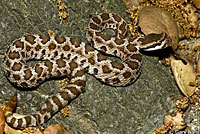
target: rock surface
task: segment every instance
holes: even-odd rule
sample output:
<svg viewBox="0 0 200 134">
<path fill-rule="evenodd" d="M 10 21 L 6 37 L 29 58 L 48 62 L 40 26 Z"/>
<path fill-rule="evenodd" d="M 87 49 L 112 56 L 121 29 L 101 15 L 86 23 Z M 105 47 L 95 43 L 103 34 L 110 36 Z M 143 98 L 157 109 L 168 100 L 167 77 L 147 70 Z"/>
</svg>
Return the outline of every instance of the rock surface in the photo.
<svg viewBox="0 0 200 134">
<path fill-rule="evenodd" d="M 61 123 L 66 130 L 73 134 L 92 134 L 96 133 L 101 134 L 137 134 L 150 133 L 163 124 L 163 119 L 165 114 L 171 114 L 176 106 L 170 98 L 171 97 L 177 98 L 176 97 L 181 95 L 176 85 L 173 77 L 169 69 L 159 63 L 157 57 L 143 55 L 143 69 L 140 76 L 136 82 L 127 87 L 110 87 L 100 82 L 91 76 L 87 75 L 87 81 L 86 92 L 81 95 L 70 104 L 70 113 L 69 117 L 63 118 L 62 114 L 58 113 L 43 126 Z M 27 34 L 43 34 L 47 35 L 48 30 L 52 30 L 58 35 L 74 37 L 83 41 L 86 42 L 85 29 L 90 16 L 96 14 L 103 12 L 112 12 L 121 16 L 126 20 L 128 20 L 128 14 L 124 11 L 126 10 L 125 6 L 121 0 L 67 0 L 63 1 L 68 7 L 66 11 L 69 15 L 65 21 L 60 25 L 57 6 L 55 0 L 8 0 L 10 1 L 0 0 L 0 55 L 3 56 L 6 49 L 15 39 Z M 27 114 L 32 113 L 42 105 L 47 98 L 60 90 L 59 80 L 52 80 L 44 83 L 33 91 L 19 91 L 18 98 L 19 96 L 18 106 L 16 109 L 16 113 Z M 0 69 L 0 103 L 6 104 L 17 89 L 10 84 L 4 75 L 2 66 Z M 0 65 L 4 59 L 0 58 Z"/>
</svg>

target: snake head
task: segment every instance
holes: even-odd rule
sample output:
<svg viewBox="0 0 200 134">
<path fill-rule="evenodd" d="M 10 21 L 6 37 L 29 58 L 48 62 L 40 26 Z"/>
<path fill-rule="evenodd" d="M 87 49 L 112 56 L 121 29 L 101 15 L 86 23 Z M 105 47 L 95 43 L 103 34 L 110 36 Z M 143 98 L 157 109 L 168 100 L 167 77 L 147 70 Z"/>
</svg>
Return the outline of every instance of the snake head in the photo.
<svg viewBox="0 0 200 134">
<path fill-rule="evenodd" d="M 163 32 L 159 34 L 153 33 L 149 34 L 145 36 L 136 38 L 137 46 L 138 49 L 141 49 L 145 51 L 151 51 L 163 49 L 171 45 L 172 41 L 170 37 L 171 36 L 166 35 L 168 34 Z"/>
</svg>

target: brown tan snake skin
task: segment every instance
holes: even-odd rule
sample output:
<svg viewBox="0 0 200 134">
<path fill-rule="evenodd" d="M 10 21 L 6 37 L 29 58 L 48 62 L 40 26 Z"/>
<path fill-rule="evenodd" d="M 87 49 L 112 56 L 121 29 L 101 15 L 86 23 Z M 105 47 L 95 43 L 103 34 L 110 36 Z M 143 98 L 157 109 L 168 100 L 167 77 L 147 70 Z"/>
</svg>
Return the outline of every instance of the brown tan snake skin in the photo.
<svg viewBox="0 0 200 134">
<path fill-rule="evenodd" d="M 92 17 L 89 21 L 86 32 L 86 36 L 89 41 L 93 43 L 93 47 L 79 40 L 67 37 L 54 37 L 39 35 L 30 35 L 24 36 L 16 40 L 7 48 L 3 64 L 6 76 L 11 82 L 20 87 L 25 88 L 29 88 L 37 86 L 49 78 L 65 76 L 69 79 L 69 82 L 65 89 L 47 100 L 47 102 L 35 113 L 19 119 L 16 119 L 12 114 L 12 109 L 5 112 L 7 124 L 15 128 L 24 128 L 30 126 L 36 126 L 45 122 L 50 118 L 58 111 L 66 105 L 73 99 L 82 93 L 84 90 L 86 79 L 85 73 L 91 74 L 98 79 L 103 82 L 113 86 L 125 86 L 130 84 L 135 81 L 140 73 L 141 63 L 142 57 L 139 51 L 141 49 L 148 51 L 162 49 L 166 47 L 171 40 L 165 33 L 157 34 L 150 34 L 143 37 L 139 37 L 132 41 L 126 40 L 127 24 L 121 17 L 111 13 L 103 13 Z M 102 34 L 101 32 L 108 28 L 114 29 L 117 37 L 110 37 Z M 110 60 L 99 51 L 121 58 L 121 62 L 114 62 Z M 26 63 L 31 59 L 40 60 L 37 64 L 30 66 Z"/>
</svg>

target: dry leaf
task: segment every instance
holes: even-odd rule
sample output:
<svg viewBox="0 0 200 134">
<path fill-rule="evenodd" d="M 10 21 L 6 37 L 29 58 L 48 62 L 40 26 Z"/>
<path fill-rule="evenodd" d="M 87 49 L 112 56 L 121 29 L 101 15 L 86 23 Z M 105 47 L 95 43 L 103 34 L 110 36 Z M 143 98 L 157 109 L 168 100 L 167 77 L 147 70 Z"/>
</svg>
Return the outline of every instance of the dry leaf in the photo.
<svg viewBox="0 0 200 134">
<path fill-rule="evenodd" d="M 142 32 L 146 35 L 150 34 L 151 33 L 155 33 L 159 34 L 163 32 L 167 33 L 171 38 L 172 40 L 172 47 L 174 51 L 175 51 L 178 45 L 178 28 L 176 23 L 172 16 L 171 16 L 169 12 L 168 12 L 163 9 L 156 7 L 151 6 L 147 6 L 142 9 L 141 10 L 139 14 L 139 25 L 141 29 Z"/>
<path fill-rule="evenodd" d="M 25 128 L 22 132 L 22 134 L 43 134 L 38 127 L 27 127 L 29 128 Z"/>
<path fill-rule="evenodd" d="M 171 129 L 172 125 L 173 124 L 168 124 L 164 125 L 158 128 L 156 128 L 156 130 L 150 134 L 167 134 L 167 132 Z"/>
<path fill-rule="evenodd" d="M 47 128 L 44 130 L 44 134 L 70 134 L 61 126 L 63 125 L 58 124 L 56 125 L 52 125 Z"/>
<path fill-rule="evenodd" d="M 0 134 L 4 134 L 3 133 L 5 126 L 5 121 L 4 112 L 0 107 Z"/>
<path fill-rule="evenodd" d="M 123 1 L 128 9 L 129 8 L 130 8 L 134 6 L 139 6 L 139 0 L 123 0 Z"/>
<path fill-rule="evenodd" d="M 198 29 L 199 24 L 198 26 L 199 15 L 197 13 L 197 9 L 191 4 L 187 4 L 185 8 L 188 10 L 188 16 L 190 16 L 190 24 L 194 29 Z M 198 3 L 199 5 L 200 3 L 200 2 Z M 199 1 L 200 1 L 200 0 L 197 0 Z"/>
<path fill-rule="evenodd" d="M 182 116 L 184 116 L 180 113 L 177 113 L 175 117 L 174 117 L 170 115 L 165 116 L 164 120 L 164 124 L 167 125 L 168 124 L 172 124 L 173 128 L 172 126 L 172 130 L 181 130 L 185 128 L 186 126 L 186 122 L 185 124 L 184 120 Z"/>
<path fill-rule="evenodd" d="M 200 0 L 192 0 L 194 5 L 198 8 L 200 8 Z"/>
<path fill-rule="evenodd" d="M 189 85 L 191 81 L 192 82 L 196 80 L 196 78 L 195 73 L 193 65 L 192 65 L 189 63 L 186 64 L 186 65 L 180 60 L 171 59 L 171 68 L 177 84 L 179 88 L 185 96 L 189 97 L 189 96 L 193 95 L 194 91 L 195 91 L 195 87 L 193 87 Z"/>
</svg>

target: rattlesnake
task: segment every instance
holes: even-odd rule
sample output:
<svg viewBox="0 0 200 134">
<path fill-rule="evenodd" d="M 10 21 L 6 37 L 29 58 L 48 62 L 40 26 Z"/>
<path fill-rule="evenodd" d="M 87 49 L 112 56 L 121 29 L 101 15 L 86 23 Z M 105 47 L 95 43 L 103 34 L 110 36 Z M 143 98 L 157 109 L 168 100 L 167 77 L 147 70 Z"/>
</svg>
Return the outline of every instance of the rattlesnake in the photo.
<svg viewBox="0 0 200 134">
<path fill-rule="evenodd" d="M 11 82 L 20 87 L 25 88 L 29 88 L 37 86 L 49 78 L 65 76 L 70 80 L 64 90 L 56 94 L 52 97 L 43 105 L 39 111 L 34 114 L 18 119 L 15 118 L 12 114 L 12 108 L 5 113 L 7 123 L 14 128 L 24 128 L 30 126 L 36 126 L 37 123 L 42 124 L 50 118 L 54 114 L 76 97 L 83 92 L 86 80 L 85 73 L 91 74 L 92 75 L 101 81 L 110 85 L 117 86 L 125 86 L 135 81 L 140 73 L 142 57 L 139 51 L 141 49 L 148 51 L 166 48 L 171 40 L 165 33 L 157 34 L 150 34 L 143 37 L 139 37 L 132 41 L 126 40 L 127 24 L 123 19 L 117 15 L 110 13 L 104 13 L 91 17 L 87 27 L 86 34 L 87 40 L 93 43 L 93 47 L 77 39 L 66 37 L 58 37 L 38 35 L 30 35 L 24 36 L 16 40 L 7 48 L 3 64 L 6 76 Z M 117 37 L 110 37 L 101 33 L 103 30 L 109 28 L 114 29 Z M 114 62 L 98 51 L 111 55 L 121 58 L 121 62 Z M 27 62 L 32 59 L 39 60 L 39 62 L 32 66 L 28 66 Z"/>
</svg>

